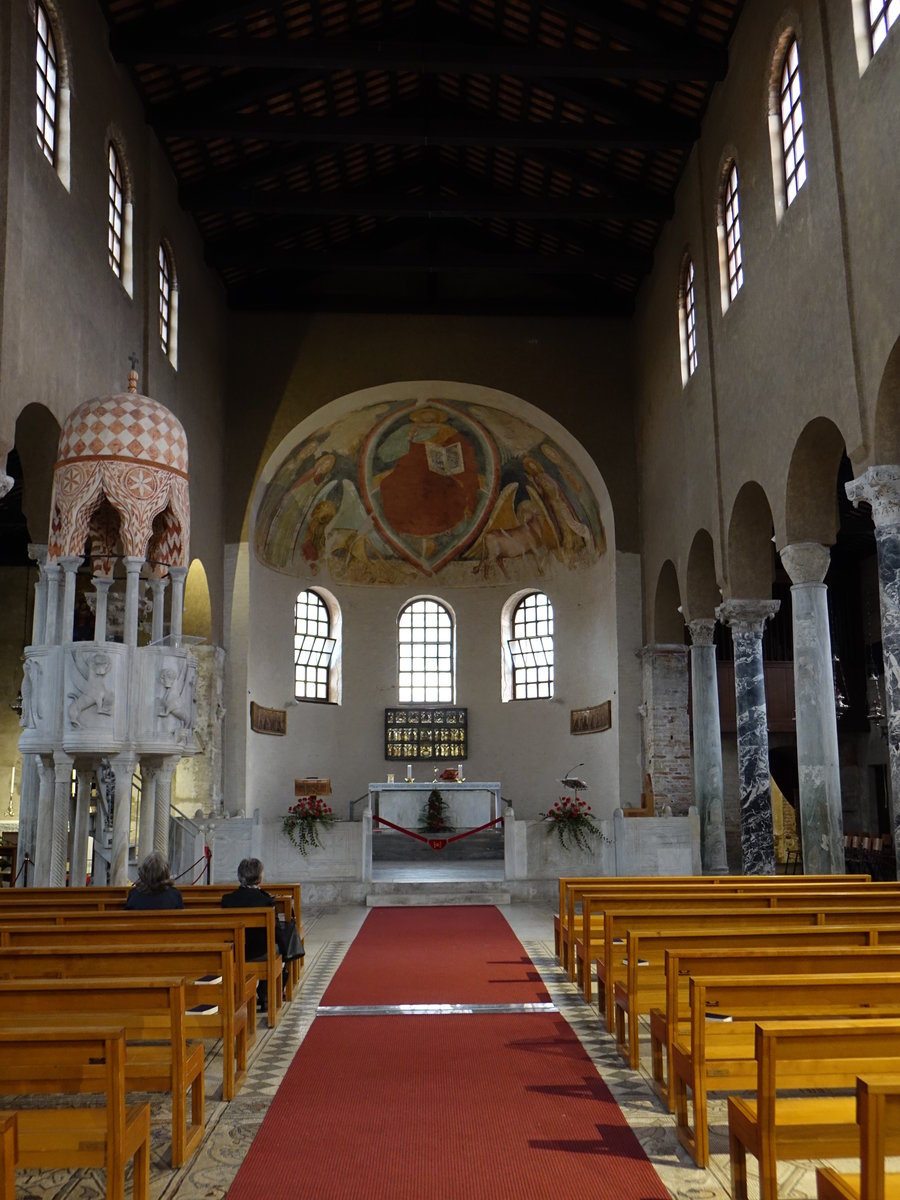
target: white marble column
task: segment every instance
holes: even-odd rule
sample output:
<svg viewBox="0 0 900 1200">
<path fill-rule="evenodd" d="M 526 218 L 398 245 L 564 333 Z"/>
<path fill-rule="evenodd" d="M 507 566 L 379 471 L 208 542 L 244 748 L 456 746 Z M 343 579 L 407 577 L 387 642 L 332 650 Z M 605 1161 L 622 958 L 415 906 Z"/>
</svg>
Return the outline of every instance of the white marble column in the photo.
<svg viewBox="0 0 900 1200">
<path fill-rule="evenodd" d="M 842 874 L 844 870 L 842 807 L 831 639 L 827 602 L 827 588 L 823 581 L 830 564 L 830 547 L 816 543 L 798 543 L 781 548 L 780 557 L 791 580 L 796 730 L 801 833 L 804 874 Z"/>
<path fill-rule="evenodd" d="M 129 881 L 128 866 L 129 860 L 132 780 L 136 763 L 135 756 L 126 757 L 117 755 L 109 760 L 115 779 L 115 800 L 112 825 L 112 839 L 109 883 L 114 886 L 126 885 Z"/>
<path fill-rule="evenodd" d="M 69 844 L 68 830 L 69 822 L 73 758 L 60 750 L 55 750 L 53 755 L 54 769 L 54 782 L 50 864 L 48 885 L 63 888 L 66 884 L 67 861 Z"/>
<path fill-rule="evenodd" d="M 85 886 L 87 881 L 87 856 L 90 822 L 90 810 L 91 788 L 93 777 L 93 769 L 80 766 L 76 768 L 76 786 L 75 809 L 72 827 L 72 848 L 69 869 L 69 873 L 71 886 Z"/>
<path fill-rule="evenodd" d="M 180 638 L 182 633 L 185 582 L 188 571 L 187 567 L 169 567 L 169 574 L 172 580 L 172 585 L 170 615 L 170 634 L 175 638 Z"/>
<path fill-rule="evenodd" d="M 737 744 L 741 813 L 742 872 L 746 874 L 775 874 L 775 864 L 765 685 L 762 651 L 762 636 L 765 622 L 777 613 L 781 602 L 772 600 L 733 599 L 725 602 L 716 609 L 717 618 L 731 628 L 733 638 L 737 728 Z"/>
<path fill-rule="evenodd" d="M 157 575 L 151 575 L 149 584 L 152 596 L 152 619 L 151 642 L 159 642 L 164 636 L 164 615 L 165 592 L 168 585 L 168 579 Z"/>
<path fill-rule="evenodd" d="M 50 886 L 51 870 L 55 774 L 52 754 L 36 756 L 39 778 L 39 792 L 35 833 L 33 886 Z"/>
<path fill-rule="evenodd" d="M 700 822 L 702 868 L 705 874 L 728 874 L 725 831 L 724 790 L 716 656 L 714 641 L 715 618 L 691 620 L 688 625 L 692 642 L 690 649 L 693 735 L 694 794 Z"/>
<path fill-rule="evenodd" d="M 57 563 L 50 563 L 45 569 L 47 600 L 44 636 L 44 644 L 51 645 L 59 645 L 60 620 L 59 616 L 60 602 L 60 586 L 62 578 L 62 567 Z"/>
<path fill-rule="evenodd" d="M 112 576 L 96 574 L 92 579 L 92 584 L 95 590 L 96 596 L 94 642 L 107 642 L 108 605 L 109 591 L 114 581 Z"/>
<path fill-rule="evenodd" d="M 81 557 L 74 555 L 62 557 L 59 561 L 64 573 L 64 587 L 60 629 L 60 642 L 64 644 L 72 641 L 74 632 L 74 616 L 76 592 L 77 571 L 82 561 Z"/>
<path fill-rule="evenodd" d="M 141 784 L 141 792 L 137 857 L 140 863 L 155 848 L 154 839 L 154 831 L 156 811 L 156 796 L 158 776 L 158 767 L 144 760 L 140 762 Z"/>
<path fill-rule="evenodd" d="M 144 563 L 142 558 L 135 556 L 124 556 L 122 560 L 127 573 L 126 585 L 124 635 L 124 644 L 128 646 L 137 646 L 140 573 Z"/>
<path fill-rule="evenodd" d="M 40 755 L 26 752 L 23 756 L 23 763 L 20 781 L 20 800 L 16 873 L 18 886 L 24 886 L 25 874 L 22 870 L 25 854 L 34 862 L 36 855 L 36 842 L 40 789 Z M 33 873 L 27 882 L 32 885 L 34 881 Z"/>
<path fill-rule="evenodd" d="M 861 476 L 845 485 L 848 497 L 855 505 L 864 500 L 871 505 L 877 548 L 881 625 L 890 772 L 891 832 L 894 846 L 898 848 L 897 863 L 900 878 L 900 465 L 878 465 L 870 468 Z"/>
<path fill-rule="evenodd" d="M 165 758 L 158 769 L 156 787 L 156 798 L 154 832 L 154 849 L 159 851 L 168 857 L 169 849 L 169 833 L 171 814 L 171 804 L 172 782 L 178 758 Z"/>
<path fill-rule="evenodd" d="M 38 576 L 35 586 L 32 633 L 32 645 L 38 646 L 44 643 L 46 635 L 47 599 L 47 583 L 46 574 L 47 546 L 43 544 L 29 544 L 27 548 L 29 558 L 38 565 Z"/>
</svg>

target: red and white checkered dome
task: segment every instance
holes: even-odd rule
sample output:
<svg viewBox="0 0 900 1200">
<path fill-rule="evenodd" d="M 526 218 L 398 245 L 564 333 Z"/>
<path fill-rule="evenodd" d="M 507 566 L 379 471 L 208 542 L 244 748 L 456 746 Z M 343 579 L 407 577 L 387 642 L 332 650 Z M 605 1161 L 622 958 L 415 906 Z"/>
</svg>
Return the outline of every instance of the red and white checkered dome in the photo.
<svg viewBox="0 0 900 1200">
<path fill-rule="evenodd" d="M 112 458 L 125 461 L 144 463 L 188 475 L 188 451 L 186 434 L 180 422 L 165 406 L 146 396 L 135 393 L 120 393 L 88 400 L 75 408 L 62 425 L 57 456 L 57 467 L 70 462 Z"/>
</svg>

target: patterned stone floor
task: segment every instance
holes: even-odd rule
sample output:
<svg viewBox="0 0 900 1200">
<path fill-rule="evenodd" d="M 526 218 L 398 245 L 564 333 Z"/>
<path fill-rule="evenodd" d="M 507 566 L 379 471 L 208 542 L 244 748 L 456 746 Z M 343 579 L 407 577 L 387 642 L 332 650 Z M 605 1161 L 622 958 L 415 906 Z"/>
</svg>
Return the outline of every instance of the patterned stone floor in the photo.
<svg viewBox="0 0 900 1200">
<path fill-rule="evenodd" d="M 365 917 L 367 909 L 345 907 L 303 911 L 307 955 L 300 990 L 274 1031 L 262 1026 L 251 1054 L 246 1084 L 230 1104 L 221 1102 L 221 1045 L 208 1048 L 206 1065 L 207 1133 L 198 1151 L 184 1167 L 173 1170 L 168 1164 L 169 1106 L 163 1099 L 151 1096 L 153 1149 L 151 1169 L 151 1200 L 218 1200 L 225 1195 L 296 1050 L 314 1018 L 320 998 Z M 611 1038 L 601 1026 L 596 1007 L 587 1005 L 560 970 L 553 955 L 551 910 L 529 905 L 514 905 L 501 909 L 531 957 L 558 1008 L 571 1025 L 613 1093 L 670 1193 L 678 1200 L 722 1200 L 730 1195 L 724 1101 L 714 1100 L 711 1105 L 713 1162 L 709 1171 L 696 1168 L 675 1137 L 674 1120 L 655 1097 L 644 1069 L 636 1073 L 623 1066 Z M 18 1172 L 16 1178 L 17 1200 L 102 1200 L 105 1194 L 104 1172 Z M 785 1200 L 815 1197 L 814 1164 L 781 1164 L 778 1193 Z M 755 1200 L 754 1180 L 751 1176 L 751 1197 Z"/>
</svg>

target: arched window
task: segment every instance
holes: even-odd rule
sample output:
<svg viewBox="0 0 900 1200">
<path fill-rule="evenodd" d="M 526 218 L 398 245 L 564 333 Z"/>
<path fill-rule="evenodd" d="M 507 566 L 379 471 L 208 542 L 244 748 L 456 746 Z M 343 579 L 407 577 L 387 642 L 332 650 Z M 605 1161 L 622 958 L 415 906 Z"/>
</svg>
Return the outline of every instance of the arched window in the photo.
<svg viewBox="0 0 900 1200">
<path fill-rule="evenodd" d="M 686 257 L 683 265 L 679 293 L 679 325 L 681 348 L 682 378 L 685 385 L 697 369 L 698 363 L 697 332 L 697 322 L 694 267 L 690 257 Z"/>
<path fill-rule="evenodd" d="M 328 609 L 322 598 L 314 590 L 300 592 L 295 601 L 295 628 L 294 632 L 295 698 L 299 700 L 328 701 L 330 697 L 330 669 L 337 639 L 331 636 L 331 621 Z"/>
<path fill-rule="evenodd" d="M 554 618 L 552 604 L 545 594 L 536 592 L 525 596 L 515 608 L 512 623 L 512 637 L 508 642 L 513 668 L 513 699 L 553 698 L 554 690 Z"/>
<path fill-rule="evenodd" d="M 436 599 L 419 599 L 412 602 L 401 610 L 398 621 L 398 699 L 400 703 L 452 703 L 454 699 L 454 636 L 453 619 L 448 609 Z"/>
<path fill-rule="evenodd" d="M 36 122 L 37 142 L 47 160 L 55 167 L 57 159 L 57 147 L 56 143 L 58 102 L 58 75 L 56 42 L 46 10 L 39 2 L 35 7 L 36 30 Z"/>
<path fill-rule="evenodd" d="M 735 298 L 743 283 L 743 255 L 740 212 L 738 173 L 736 163 L 732 162 L 726 173 L 720 204 L 721 217 L 720 221 L 723 303 L 723 312 Z"/>
<path fill-rule="evenodd" d="M 177 288 L 171 251 L 165 242 L 161 240 L 158 251 L 158 297 L 160 346 L 173 367 L 177 367 Z"/>
<path fill-rule="evenodd" d="M 121 279 L 123 266 L 124 213 L 124 190 L 122 170 L 118 154 L 112 141 L 108 147 L 108 252 L 109 264 L 115 275 Z"/>
<path fill-rule="evenodd" d="M 875 54 L 887 37 L 890 29 L 900 16 L 900 0 L 869 0 L 868 8 L 869 12 L 869 33 L 871 44 L 871 53 Z"/>
<path fill-rule="evenodd" d="M 780 96 L 780 111 L 785 197 L 787 207 L 793 202 L 806 180 L 807 172 L 803 123 L 802 90 L 797 39 L 793 38 L 788 46 L 782 66 Z"/>
</svg>

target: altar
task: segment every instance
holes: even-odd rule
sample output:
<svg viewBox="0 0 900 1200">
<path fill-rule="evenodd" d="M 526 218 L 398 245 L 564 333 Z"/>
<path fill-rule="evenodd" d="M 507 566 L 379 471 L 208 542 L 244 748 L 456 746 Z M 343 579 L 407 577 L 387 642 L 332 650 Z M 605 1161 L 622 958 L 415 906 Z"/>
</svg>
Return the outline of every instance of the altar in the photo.
<svg viewBox="0 0 900 1200">
<path fill-rule="evenodd" d="M 381 817 L 405 829 L 418 831 L 423 812 L 429 795 L 436 787 L 447 806 L 450 824 L 458 831 L 480 827 L 501 816 L 500 782 L 467 781 L 455 782 L 427 780 L 408 783 L 371 782 L 368 786 L 369 804 L 373 817 Z"/>
</svg>

